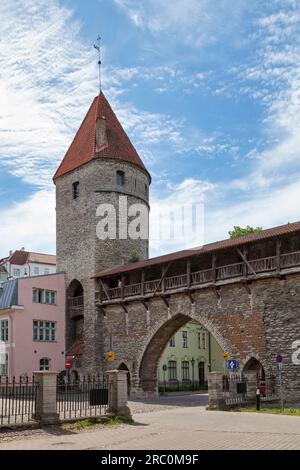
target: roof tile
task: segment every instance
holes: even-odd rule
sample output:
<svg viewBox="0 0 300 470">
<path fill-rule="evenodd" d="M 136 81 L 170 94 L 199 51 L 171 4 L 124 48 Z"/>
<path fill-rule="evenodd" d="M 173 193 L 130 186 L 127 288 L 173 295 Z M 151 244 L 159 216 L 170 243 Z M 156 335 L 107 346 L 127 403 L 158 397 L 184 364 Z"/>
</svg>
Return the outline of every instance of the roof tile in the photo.
<svg viewBox="0 0 300 470">
<path fill-rule="evenodd" d="M 300 220 L 299 222 L 291 223 L 238 237 L 215 242 L 191 249 L 184 250 L 172 253 L 142 261 L 125 265 L 117 266 L 111 269 L 103 271 L 93 277 L 106 277 L 118 274 L 156 265 L 194 256 L 229 248 L 241 246 L 248 244 L 283 235 L 300 231 Z"/>
<path fill-rule="evenodd" d="M 89 162 L 94 158 L 110 158 L 128 162 L 138 166 L 150 176 L 145 167 L 136 150 L 121 125 L 102 91 L 93 101 L 64 158 L 54 176 L 54 180 L 59 177 L 76 169 Z M 107 145 L 102 145 L 100 152 L 96 147 L 96 127 L 97 119 L 105 117 L 106 129 Z"/>
</svg>

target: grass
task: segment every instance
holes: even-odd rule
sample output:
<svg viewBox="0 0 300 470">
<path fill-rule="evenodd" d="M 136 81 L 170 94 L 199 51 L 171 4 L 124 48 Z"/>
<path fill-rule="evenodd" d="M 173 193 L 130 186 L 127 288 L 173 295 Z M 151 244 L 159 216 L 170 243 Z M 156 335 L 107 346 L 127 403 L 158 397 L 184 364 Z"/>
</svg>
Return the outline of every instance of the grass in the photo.
<svg viewBox="0 0 300 470">
<path fill-rule="evenodd" d="M 239 411 L 244 412 L 269 413 L 268 414 L 288 415 L 291 416 L 300 416 L 300 408 L 284 408 L 283 410 L 279 407 L 261 407 L 260 411 L 256 411 L 256 407 L 246 407 L 244 408 L 240 408 Z"/>
<path fill-rule="evenodd" d="M 73 423 L 66 423 L 62 424 L 62 427 L 67 430 L 78 431 L 80 431 L 98 426 L 114 426 L 124 424 L 133 424 L 133 421 L 129 419 L 123 419 L 115 417 L 111 417 L 107 419 L 105 419 L 90 417 L 92 418 L 88 418 L 80 420 L 79 420 Z"/>
</svg>

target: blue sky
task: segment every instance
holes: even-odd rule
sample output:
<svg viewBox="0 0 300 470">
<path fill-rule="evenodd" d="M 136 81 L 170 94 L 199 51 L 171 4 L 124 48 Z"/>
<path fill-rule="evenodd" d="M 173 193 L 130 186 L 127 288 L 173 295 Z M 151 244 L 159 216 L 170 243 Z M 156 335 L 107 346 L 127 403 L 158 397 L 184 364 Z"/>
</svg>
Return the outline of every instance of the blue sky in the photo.
<svg viewBox="0 0 300 470">
<path fill-rule="evenodd" d="M 30 250 L 55 252 L 55 207 L 52 177 L 97 90 L 97 60 L 93 46 L 98 33 L 102 36 L 103 90 L 152 175 L 151 200 L 153 218 L 161 207 L 175 207 L 205 199 L 205 242 L 226 238 L 233 225 L 259 225 L 265 228 L 300 219 L 300 161 L 299 157 L 300 139 L 300 2 L 293 0 L 237 0 L 147 0 L 143 1 L 133 0 L 0 0 L 0 256 L 5 256 L 9 250 L 24 246 Z M 151 247 L 152 256 L 186 247 L 185 243 L 155 242 Z M 197 236 L 187 244 L 198 245 L 200 241 Z"/>
</svg>

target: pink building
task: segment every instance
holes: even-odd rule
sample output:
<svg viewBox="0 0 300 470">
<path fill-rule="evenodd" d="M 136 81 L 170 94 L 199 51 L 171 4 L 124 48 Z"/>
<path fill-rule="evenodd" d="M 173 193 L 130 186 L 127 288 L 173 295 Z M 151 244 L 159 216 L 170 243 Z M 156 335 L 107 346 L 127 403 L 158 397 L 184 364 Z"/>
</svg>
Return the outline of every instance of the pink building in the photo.
<svg viewBox="0 0 300 470">
<path fill-rule="evenodd" d="M 42 370 L 63 371 L 65 366 L 65 274 L 50 274 L 50 275 L 22 278 L 4 282 L 0 288 L 0 376 L 18 377 L 27 375 L 31 376 L 33 371 Z"/>
</svg>

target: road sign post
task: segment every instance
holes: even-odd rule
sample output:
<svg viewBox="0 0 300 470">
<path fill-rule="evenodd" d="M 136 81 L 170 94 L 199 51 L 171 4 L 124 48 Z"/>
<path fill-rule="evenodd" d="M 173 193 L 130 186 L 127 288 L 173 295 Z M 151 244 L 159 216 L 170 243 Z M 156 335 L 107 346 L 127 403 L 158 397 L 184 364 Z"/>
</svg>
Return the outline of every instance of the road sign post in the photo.
<svg viewBox="0 0 300 470">
<path fill-rule="evenodd" d="M 276 360 L 278 367 L 279 379 L 280 393 L 281 409 L 283 412 L 284 408 L 283 391 L 282 376 L 283 357 L 280 354 L 279 353 L 276 358 Z"/>
<path fill-rule="evenodd" d="M 261 389 L 257 388 L 256 393 L 256 410 L 259 411 L 260 409 L 260 390 Z"/>
<path fill-rule="evenodd" d="M 227 369 L 232 370 L 236 370 L 238 366 L 237 364 L 237 360 L 235 359 L 231 359 L 227 361 Z"/>
</svg>

